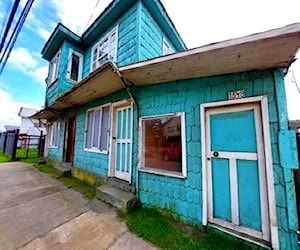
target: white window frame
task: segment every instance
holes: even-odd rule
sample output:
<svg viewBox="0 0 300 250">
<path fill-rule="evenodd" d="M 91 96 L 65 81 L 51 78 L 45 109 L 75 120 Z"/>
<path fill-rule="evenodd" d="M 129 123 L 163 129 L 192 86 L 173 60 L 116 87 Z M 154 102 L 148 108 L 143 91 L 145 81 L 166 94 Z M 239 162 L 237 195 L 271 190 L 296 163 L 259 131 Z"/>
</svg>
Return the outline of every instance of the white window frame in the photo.
<svg viewBox="0 0 300 250">
<path fill-rule="evenodd" d="M 167 55 L 171 54 L 175 52 L 174 50 L 170 45 L 164 37 L 163 39 L 162 49 L 163 51 L 163 55 Z"/>
<path fill-rule="evenodd" d="M 83 59 L 83 55 L 80 53 L 72 49 L 70 49 L 69 52 L 69 56 L 67 72 L 67 80 L 73 82 L 79 82 L 82 78 Z M 77 80 L 71 79 L 72 62 L 72 56 L 73 54 L 79 57 L 78 74 L 78 78 Z"/>
<path fill-rule="evenodd" d="M 107 61 L 100 63 L 99 64 L 99 59 L 101 59 L 107 56 L 110 58 L 107 60 L 111 60 L 115 62 L 117 61 L 117 57 L 118 41 L 118 26 L 116 26 L 104 37 L 92 47 L 91 52 L 91 57 L 90 72 L 93 72 Z M 115 42 L 114 46 L 115 46 L 113 55 L 109 53 L 103 54 L 99 57 L 99 48 L 107 38 L 110 45 L 110 40 L 113 33 L 115 33 Z M 94 58 L 94 52 L 97 48 L 97 56 L 95 60 Z M 95 68 L 93 68 L 93 66 L 95 63 Z"/>
<path fill-rule="evenodd" d="M 48 78 L 48 86 L 52 85 L 58 78 L 60 60 L 60 56 L 61 52 L 60 49 L 55 55 L 50 62 Z"/>
<path fill-rule="evenodd" d="M 58 148 L 59 142 L 60 126 L 60 122 L 58 121 L 56 121 L 49 124 L 49 133 L 48 148 Z"/>
<path fill-rule="evenodd" d="M 111 104 L 106 104 L 96 107 L 92 108 L 87 110 L 86 115 L 85 133 L 84 144 L 84 150 L 90 152 L 100 153 L 104 154 L 108 154 L 109 150 L 110 133 L 111 129 L 111 113 L 112 111 Z M 88 132 L 88 118 L 89 112 L 95 112 L 99 110 L 100 111 L 99 126 L 99 132 L 98 145 L 100 146 L 102 122 L 102 113 L 104 108 L 107 108 L 105 107 L 109 107 L 109 114 L 108 125 L 107 144 L 106 149 L 102 149 L 98 147 L 93 147 L 93 141 L 94 131 L 92 133 L 91 142 L 91 146 L 90 148 L 86 147 Z M 93 125 L 93 130 L 94 130 L 94 126 Z"/>
<path fill-rule="evenodd" d="M 176 113 L 155 115 L 153 116 L 145 116 L 140 118 L 139 121 L 139 159 L 140 159 L 138 168 L 140 172 L 145 172 L 172 177 L 184 179 L 187 177 L 186 162 L 186 135 L 185 116 L 185 112 L 178 112 Z M 145 161 L 144 163 L 145 158 L 143 150 L 144 145 L 145 141 L 145 135 L 143 127 L 143 121 L 158 118 L 169 117 L 180 117 L 181 119 L 181 133 L 182 155 L 181 159 L 182 163 L 182 169 L 181 173 L 179 172 L 171 171 L 160 169 L 149 168 L 145 167 Z"/>
</svg>

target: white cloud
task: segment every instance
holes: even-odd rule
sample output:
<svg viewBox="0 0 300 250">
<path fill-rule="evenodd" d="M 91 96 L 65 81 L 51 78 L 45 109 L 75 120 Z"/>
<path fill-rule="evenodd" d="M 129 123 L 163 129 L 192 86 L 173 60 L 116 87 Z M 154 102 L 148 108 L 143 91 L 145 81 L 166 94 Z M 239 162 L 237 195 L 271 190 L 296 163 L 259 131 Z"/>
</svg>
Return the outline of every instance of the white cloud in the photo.
<svg viewBox="0 0 300 250">
<path fill-rule="evenodd" d="M 54 9 L 56 9 L 58 18 L 60 19 L 63 24 L 77 34 L 80 35 L 83 33 L 86 26 L 91 15 L 92 14 L 97 2 L 97 0 L 76 1 L 75 5 L 73 0 L 52 0 Z M 89 25 L 95 20 L 104 9 L 112 0 L 101 0 L 98 5 L 94 12 L 93 16 L 89 23 Z"/>
<path fill-rule="evenodd" d="M 42 66 L 38 60 L 39 56 L 37 53 L 33 52 L 29 52 L 27 48 L 18 47 L 13 50 L 8 60 L 8 66 L 9 66 L 14 69 L 20 71 L 24 74 L 31 76 L 33 79 L 41 84 L 44 84 L 48 71 L 48 67 L 46 66 Z"/>
<path fill-rule="evenodd" d="M 37 66 L 38 65 L 38 61 L 35 57 L 34 59 L 33 55 L 25 48 L 20 47 L 18 48 L 13 49 L 8 60 L 8 63 L 17 68 L 24 71 L 28 71 L 27 70 Z"/>
<path fill-rule="evenodd" d="M 4 130 L 4 125 L 20 125 L 20 118 L 18 115 L 18 113 L 21 107 L 25 107 L 37 109 L 41 109 L 41 107 L 32 103 L 24 103 L 17 101 L 14 100 L 12 95 L 11 94 L 0 87 L 0 98 L 1 102 L 0 109 L 0 118 L 1 116 L 0 123 L 0 130 Z"/>
</svg>

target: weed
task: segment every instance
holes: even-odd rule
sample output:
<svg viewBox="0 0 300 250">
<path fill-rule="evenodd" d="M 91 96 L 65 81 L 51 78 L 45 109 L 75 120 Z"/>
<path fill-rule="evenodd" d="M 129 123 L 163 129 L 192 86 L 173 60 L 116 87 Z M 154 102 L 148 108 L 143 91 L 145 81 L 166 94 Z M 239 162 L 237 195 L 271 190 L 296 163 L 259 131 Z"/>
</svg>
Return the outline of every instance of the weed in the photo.
<svg viewBox="0 0 300 250">
<path fill-rule="evenodd" d="M 0 152 L 0 163 L 8 162 L 12 161 L 11 158 L 4 153 Z"/>
<path fill-rule="evenodd" d="M 77 179 L 73 177 L 65 177 L 56 172 L 55 168 L 50 165 L 44 164 L 40 165 L 35 166 L 39 171 L 47 174 L 58 180 L 63 183 L 63 184 L 69 188 L 72 188 L 81 193 L 88 199 L 90 199 L 90 200 L 94 198 L 96 193 L 96 189 L 95 186 L 92 186 Z"/>
<path fill-rule="evenodd" d="M 185 225 L 169 217 L 163 216 L 161 213 L 154 209 L 146 208 L 140 208 L 128 214 L 126 220 L 127 226 L 132 232 L 159 247 L 163 249 L 226 249 L 252 249 L 249 245 L 239 240 L 225 235 L 211 229 L 206 233 L 203 232 L 198 228 Z"/>
</svg>

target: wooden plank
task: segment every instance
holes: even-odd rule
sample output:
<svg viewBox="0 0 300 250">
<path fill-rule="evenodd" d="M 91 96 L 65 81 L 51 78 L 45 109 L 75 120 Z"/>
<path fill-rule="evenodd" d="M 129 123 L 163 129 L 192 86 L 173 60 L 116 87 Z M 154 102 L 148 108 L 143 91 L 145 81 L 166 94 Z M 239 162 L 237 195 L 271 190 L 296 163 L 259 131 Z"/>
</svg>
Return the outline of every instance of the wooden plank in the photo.
<svg viewBox="0 0 300 250">
<path fill-rule="evenodd" d="M 161 57 L 143 62 L 120 68 L 120 70 L 124 77 L 139 86 L 144 85 L 177 80 L 217 75 L 232 73 L 258 69 L 285 68 L 289 66 L 300 45 L 300 23 L 290 26 L 262 33 L 209 45 L 166 56 Z"/>
</svg>

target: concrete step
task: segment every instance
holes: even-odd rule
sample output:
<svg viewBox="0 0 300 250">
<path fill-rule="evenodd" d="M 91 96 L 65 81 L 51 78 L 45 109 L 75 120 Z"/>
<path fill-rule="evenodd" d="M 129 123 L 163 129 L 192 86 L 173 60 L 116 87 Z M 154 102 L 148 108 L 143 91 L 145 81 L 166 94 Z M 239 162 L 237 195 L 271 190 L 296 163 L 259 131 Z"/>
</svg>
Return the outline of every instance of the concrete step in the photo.
<svg viewBox="0 0 300 250">
<path fill-rule="evenodd" d="M 72 175 L 71 170 L 71 168 L 70 167 L 63 164 L 56 166 L 55 168 L 58 173 L 62 176 L 66 177 L 70 177 Z"/>
<path fill-rule="evenodd" d="M 130 192 L 134 194 L 135 192 L 135 188 L 132 186 L 127 182 L 123 180 L 117 178 L 111 177 L 109 178 L 108 179 L 107 184 L 113 187 L 115 187 L 122 190 L 126 192 Z"/>
<path fill-rule="evenodd" d="M 137 204 L 137 197 L 131 193 L 130 192 L 126 192 L 115 187 L 113 187 L 107 184 L 104 184 L 97 188 L 96 193 L 96 197 L 101 200 L 115 207 L 125 213 L 126 213 Z"/>
</svg>

